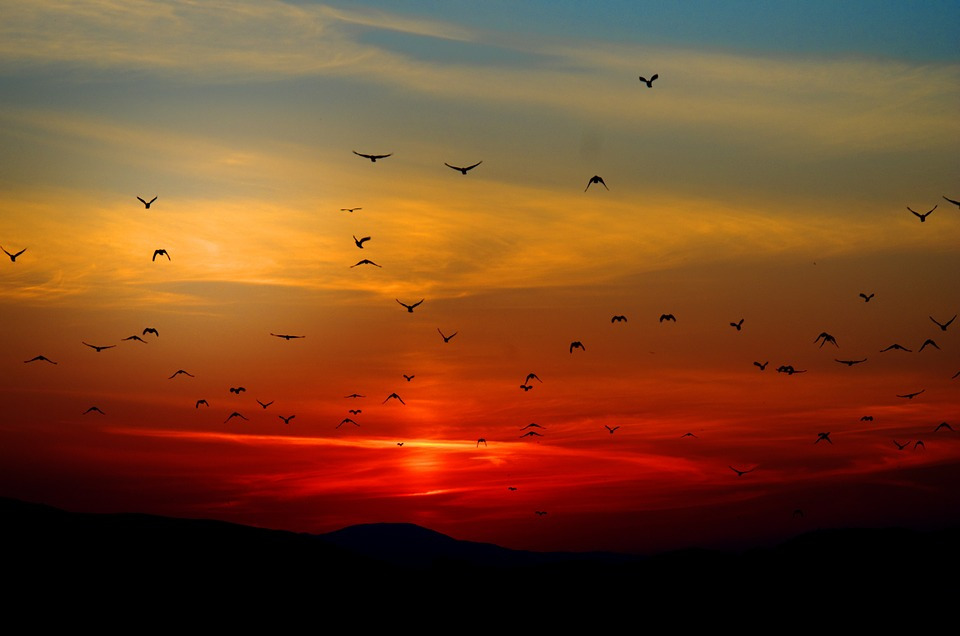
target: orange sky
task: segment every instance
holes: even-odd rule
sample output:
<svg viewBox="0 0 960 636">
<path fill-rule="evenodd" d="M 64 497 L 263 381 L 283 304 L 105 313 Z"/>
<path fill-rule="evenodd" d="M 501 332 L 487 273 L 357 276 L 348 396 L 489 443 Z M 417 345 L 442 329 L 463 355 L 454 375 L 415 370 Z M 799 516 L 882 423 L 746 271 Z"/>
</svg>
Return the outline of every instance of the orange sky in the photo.
<svg viewBox="0 0 960 636">
<path fill-rule="evenodd" d="M 237 3 L 218 16 L 200 4 L 137 2 L 105 14 L 94 2 L 4 7 L 6 45 L 0 49 L 1 246 L 20 257 L 0 263 L 0 387 L 6 407 L 0 425 L 0 493 L 78 510 L 153 512 L 320 533 L 360 522 L 410 521 L 462 538 L 521 548 L 650 550 L 691 545 L 750 545 L 825 526 L 957 524 L 960 433 L 934 429 L 943 421 L 960 431 L 958 325 L 938 328 L 960 310 L 960 219 L 957 157 L 958 56 L 919 60 L 901 51 L 787 51 L 745 41 L 701 47 L 660 32 L 654 43 L 595 34 L 525 33 L 450 15 L 317 5 Z M 444 167 L 484 162 L 465 176 Z M 393 155 L 373 164 L 352 151 Z M 835 336 L 838 346 L 815 342 L 821 331 Z M 934 211 L 922 224 L 908 209 Z M 649 90 L 637 77 L 660 73 Z M 23 362 L 41 354 L 58 363 Z M 399 305 L 424 300 L 412 314 Z M 881 350 L 897 342 L 912 352 Z M 785 364 L 806 373 L 776 373 Z"/>
</svg>

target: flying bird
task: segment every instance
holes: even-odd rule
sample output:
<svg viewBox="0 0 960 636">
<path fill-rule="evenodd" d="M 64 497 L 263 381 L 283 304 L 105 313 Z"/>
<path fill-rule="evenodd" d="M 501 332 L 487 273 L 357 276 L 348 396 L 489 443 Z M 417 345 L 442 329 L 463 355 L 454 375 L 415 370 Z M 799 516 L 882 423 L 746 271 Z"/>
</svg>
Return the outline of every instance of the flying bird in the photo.
<svg viewBox="0 0 960 636">
<path fill-rule="evenodd" d="M 518 488 L 511 486 L 507 486 L 508 490 L 512 491 L 516 491 L 517 489 Z"/>
<path fill-rule="evenodd" d="M 85 415 L 91 412 L 95 412 L 101 414 L 101 415 L 105 415 L 105 414 L 102 410 L 95 406 L 91 406 L 85 411 L 84 411 L 83 415 Z"/>
<path fill-rule="evenodd" d="M 867 358 L 859 360 L 845 360 L 835 359 L 836 362 L 847 365 L 847 366 L 851 366 L 862 363 L 867 361 Z"/>
<path fill-rule="evenodd" d="M 894 438 L 893 442 L 898 449 L 898 450 L 903 451 L 910 443 L 909 441 L 905 443 L 901 444 L 896 440 Z"/>
<path fill-rule="evenodd" d="M 699 437 L 691 432 L 687 432 L 681 436 L 681 438 L 690 437 L 697 438 Z"/>
<path fill-rule="evenodd" d="M 520 436 L 521 438 L 525 437 L 538 436 L 543 436 L 542 434 L 536 431 L 530 431 Z"/>
<path fill-rule="evenodd" d="M 244 420 L 248 420 L 248 418 L 247 418 L 238 412 L 234 411 L 234 412 L 230 414 L 224 422 L 225 423 L 231 419 L 235 417 L 239 417 Z"/>
<path fill-rule="evenodd" d="M 937 432 L 942 429 L 945 428 L 951 431 L 955 431 L 954 430 L 950 424 L 944 421 L 939 424 L 934 430 L 934 432 Z"/>
<path fill-rule="evenodd" d="M 158 255 L 161 256 L 167 256 L 168 260 L 172 260 L 166 249 L 155 249 L 153 254 L 152 261 L 155 261 Z"/>
<path fill-rule="evenodd" d="M 898 394 L 897 397 L 908 399 L 912 399 L 922 393 L 925 392 L 925 389 L 919 391 L 902 395 Z"/>
<path fill-rule="evenodd" d="M 442 337 L 445 343 L 447 343 L 459 332 L 454 332 L 449 336 L 444 335 L 442 331 L 438 328 L 438 332 Z"/>
<path fill-rule="evenodd" d="M 649 80 L 642 76 L 639 76 L 639 80 L 644 83 L 645 83 L 648 88 L 652 88 L 652 83 L 660 76 L 657 74 L 653 74 Z"/>
<path fill-rule="evenodd" d="M 399 395 L 395 393 L 392 393 L 382 402 L 385 403 L 390 399 L 397 399 L 400 403 L 405 405 L 405 403 Z"/>
<path fill-rule="evenodd" d="M 350 409 L 348 412 L 353 415 L 356 415 L 362 413 L 362 410 L 360 409 Z"/>
<path fill-rule="evenodd" d="M 381 155 L 366 154 L 353 151 L 353 153 L 359 156 L 370 160 L 370 161 L 375 163 L 379 159 L 387 158 L 392 155 L 392 153 Z"/>
<path fill-rule="evenodd" d="M 611 427 L 607 425 L 603 425 L 608 431 L 612 435 L 616 430 L 620 428 L 619 424 L 618 426 Z"/>
<path fill-rule="evenodd" d="M 182 374 L 186 375 L 190 377 L 196 377 L 182 369 L 177 371 L 167 379 L 172 379 L 178 375 Z"/>
<path fill-rule="evenodd" d="M 821 340 L 820 347 L 821 347 L 828 342 L 830 342 L 838 347 L 835 337 L 825 332 L 821 332 L 815 340 L 815 343 Z"/>
<path fill-rule="evenodd" d="M 547 511 L 542 511 L 536 510 L 538 511 L 534 511 L 536 515 L 541 516 L 541 517 L 548 514 Z"/>
<path fill-rule="evenodd" d="M 344 397 L 349 398 L 361 398 L 365 397 L 365 395 L 357 394 L 355 393 Z"/>
<path fill-rule="evenodd" d="M 267 403 L 265 403 L 257 399 L 258 404 L 264 409 L 265 409 L 274 403 L 274 401 L 271 401 Z"/>
<path fill-rule="evenodd" d="M 26 251 L 27 247 L 15 253 L 11 253 L 6 250 L 0 246 L 0 250 L 1 250 L 10 258 L 11 262 L 15 262 L 17 257 Z"/>
<path fill-rule="evenodd" d="M 142 203 L 144 204 L 145 208 L 145 209 L 149 209 L 152 203 L 156 201 L 158 197 L 156 196 L 152 199 L 149 202 L 138 196 L 136 198 Z"/>
<path fill-rule="evenodd" d="M 672 314 L 661 314 L 659 318 L 659 322 L 670 321 L 676 322 L 676 317 Z"/>
<path fill-rule="evenodd" d="M 291 420 L 295 418 L 295 415 L 290 415 L 292 416 L 285 417 L 281 415 L 278 415 L 278 419 L 279 418 L 284 421 L 285 424 L 289 424 Z"/>
<path fill-rule="evenodd" d="M 611 323 L 618 322 L 626 322 L 627 320 L 626 316 L 620 315 L 616 315 L 611 318 Z"/>
<path fill-rule="evenodd" d="M 531 423 L 521 428 L 521 430 L 524 430 L 528 428 L 539 428 L 544 429 L 546 428 L 536 423 Z"/>
<path fill-rule="evenodd" d="M 900 350 L 909 352 L 913 351 L 895 343 L 880 351 L 881 352 L 885 352 L 891 350 Z"/>
<path fill-rule="evenodd" d="M 482 160 L 474 164 L 466 167 L 461 167 L 452 165 L 448 163 L 444 162 L 446 166 L 454 170 L 460 171 L 464 175 L 466 175 L 468 171 L 476 167 L 482 163 Z"/>
<path fill-rule="evenodd" d="M 741 318 L 739 322 L 729 322 L 730 326 L 735 327 L 737 331 L 741 331 L 742 325 L 745 319 Z"/>
<path fill-rule="evenodd" d="M 28 363 L 36 361 L 45 361 L 52 364 L 59 364 L 51 360 L 42 355 L 39 355 L 35 357 L 28 360 L 24 361 L 24 363 Z"/>
<path fill-rule="evenodd" d="M 404 444 L 404 442 L 397 442 L 396 445 L 400 447 L 402 447 Z"/>
<path fill-rule="evenodd" d="M 341 208 L 340 211 L 342 211 L 352 213 L 355 211 L 363 209 L 360 207 L 356 207 L 354 208 Z"/>
<path fill-rule="evenodd" d="M 96 350 L 98 353 L 103 350 L 115 347 L 116 345 L 99 346 L 86 343 L 87 342 L 83 342 L 81 343 L 85 345 Z"/>
<path fill-rule="evenodd" d="M 542 380 L 534 373 L 528 373 L 526 377 L 524 383 L 531 381 L 529 380 L 535 379 L 542 383 Z"/>
<path fill-rule="evenodd" d="M 595 175 L 589 179 L 586 187 L 584 191 L 586 192 L 589 189 L 590 185 L 597 183 L 603 185 L 605 189 L 609 190 L 602 177 Z"/>
<path fill-rule="evenodd" d="M 826 441 L 832 445 L 832 442 L 829 437 L 830 432 L 822 433 L 818 433 L 818 436 L 814 443 L 815 444 L 819 443 L 819 441 Z"/>
<path fill-rule="evenodd" d="M 944 199 L 949 202 L 960 207 L 960 201 L 957 201 L 949 198 L 945 196 L 943 196 Z"/>
<path fill-rule="evenodd" d="M 526 392 L 532 389 L 533 387 L 532 385 L 528 385 L 524 383 L 520 385 L 520 388 Z"/>
<path fill-rule="evenodd" d="M 791 365 L 782 365 L 776 369 L 778 373 L 786 373 L 787 375 L 791 375 L 799 373 L 805 373 L 807 370 L 797 370 Z"/>
<path fill-rule="evenodd" d="M 873 416 L 869 415 L 865 415 L 860 418 L 860 421 L 872 421 L 874 420 Z"/>
<path fill-rule="evenodd" d="M 935 342 L 934 340 L 928 338 L 924 341 L 919 349 L 919 351 L 921 351 L 926 347 L 929 345 L 939 350 L 940 348 Z"/>
<path fill-rule="evenodd" d="M 767 361 L 763 363 L 762 364 L 757 361 L 754 361 L 753 364 L 758 367 L 761 371 L 764 371 L 766 367 L 769 363 L 769 361 Z"/>
<path fill-rule="evenodd" d="M 409 313 L 413 313 L 414 309 L 422 303 L 425 300 L 423 299 L 411 305 L 404 303 L 398 299 L 395 300 L 405 308 L 406 308 Z"/>
<path fill-rule="evenodd" d="M 921 440 L 917 440 L 914 444 L 914 450 L 916 450 L 920 447 L 922 447 L 925 451 L 925 443 Z"/>
<path fill-rule="evenodd" d="M 238 395 L 242 392 L 246 391 L 245 387 L 239 386 L 241 387 L 231 387 L 230 386 L 229 391 Z"/>
<path fill-rule="evenodd" d="M 349 267 L 353 268 L 357 266 L 367 264 L 382 268 L 380 265 L 368 259 L 364 259 Z"/>
<path fill-rule="evenodd" d="M 756 467 L 753 468 L 748 470 L 741 470 L 737 469 L 732 466 L 728 466 L 730 469 L 737 473 L 738 477 L 756 470 Z"/>
<path fill-rule="evenodd" d="M 372 239 L 370 238 L 372 237 L 368 236 L 359 239 L 354 235 L 353 234 L 353 239 L 357 247 L 363 249 L 363 243 Z"/>
<path fill-rule="evenodd" d="M 294 339 L 305 338 L 305 336 L 301 335 L 276 334 L 271 332 L 270 335 L 276 337 L 284 339 L 288 341 Z"/>
<path fill-rule="evenodd" d="M 941 323 L 935 319 L 930 315 L 930 320 L 934 322 L 942 331 L 946 331 L 950 324 L 956 319 L 957 315 L 955 314 L 952 318 L 945 323 Z"/>
<path fill-rule="evenodd" d="M 921 222 L 925 222 L 927 216 L 928 216 L 937 208 L 936 204 L 932 209 L 927 212 L 922 214 L 917 212 L 913 210 L 907 205 L 907 209 L 920 219 Z"/>
<path fill-rule="evenodd" d="M 209 407 L 207 400 L 203 399 L 201 399 L 196 401 L 195 408 L 199 408 L 201 404 L 206 406 Z"/>
<path fill-rule="evenodd" d="M 479 447 L 480 443 L 483 443 L 485 447 L 487 446 L 487 442 L 485 438 L 478 438 L 476 446 Z"/>
<path fill-rule="evenodd" d="M 134 335 L 121 339 L 124 341 L 133 340 L 138 341 L 142 343 L 147 343 L 145 340 L 138 335 Z"/>
<path fill-rule="evenodd" d="M 864 293 L 860 293 L 859 296 L 863 298 L 865 302 L 869 302 L 871 298 L 875 297 L 875 293 L 871 293 L 868 295 Z"/>
<path fill-rule="evenodd" d="M 572 341 L 569 347 L 569 352 L 572 353 L 575 348 L 579 348 L 584 350 L 585 352 L 585 348 L 581 341 Z"/>
<path fill-rule="evenodd" d="M 157 329 L 150 327 L 148 327 L 143 330 L 142 335 L 145 335 L 149 333 L 153 333 L 155 336 L 159 337 L 159 334 Z"/>
<path fill-rule="evenodd" d="M 410 375 L 402 374 L 406 381 L 410 382 L 413 378 L 414 380 L 415 375 Z"/>
<path fill-rule="evenodd" d="M 346 423 L 350 423 L 355 425 L 355 426 L 359 427 L 359 424 L 350 418 L 345 418 L 334 428 L 338 428 L 341 426 Z"/>
</svg>

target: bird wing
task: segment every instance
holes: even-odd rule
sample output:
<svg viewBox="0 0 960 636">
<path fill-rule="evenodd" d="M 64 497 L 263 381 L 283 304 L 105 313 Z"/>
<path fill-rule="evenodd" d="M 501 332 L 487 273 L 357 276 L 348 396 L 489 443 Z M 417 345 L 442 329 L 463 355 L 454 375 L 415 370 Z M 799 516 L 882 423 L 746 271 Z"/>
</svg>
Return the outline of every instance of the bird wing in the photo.
<svg viewBox="0 0 960 636">
<path fill-rule="evenodd" d="M 145 205 L 147 205 L 147 202 L 142 198 L 138 196 L 136 198 L 142 203 Z"/>
<path fill-rule="evenodd" d="M 960 206 L 960 201 L 957 201 L 949 198 L 945 196 L 942 197 L 949 202 L 958 206 Z"/>
</svg>

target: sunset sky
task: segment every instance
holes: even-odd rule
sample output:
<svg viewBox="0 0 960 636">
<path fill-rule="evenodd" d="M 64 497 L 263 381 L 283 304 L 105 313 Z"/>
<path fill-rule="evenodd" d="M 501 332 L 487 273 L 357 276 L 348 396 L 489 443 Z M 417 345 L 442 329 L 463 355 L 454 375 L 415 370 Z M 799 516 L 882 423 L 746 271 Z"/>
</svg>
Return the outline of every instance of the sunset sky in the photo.
<svg viewBox="0 0 960 636">
<path fill-rule="evenodd" d="M 960 311 L 960 207 L 944 199 L 960 200 L 960 3 L 944 2 L 433 2 L 0 1 L 0 245 L 17 260 L 0 253 L 0 494 L 85 512 L 146 512 L 316 533 L 367 522 L 413 522 L 459 538 L 529 549 L 656 551 L 670 548 L 757 545 L 821 527 L 894 525 L 933 529 L 960 521 L 960 322 L 939 328 Z M 372 163 L 354 153 L 392 155 Z M 480 163 L 465 175 L 447 168 Z"/>
</svg>

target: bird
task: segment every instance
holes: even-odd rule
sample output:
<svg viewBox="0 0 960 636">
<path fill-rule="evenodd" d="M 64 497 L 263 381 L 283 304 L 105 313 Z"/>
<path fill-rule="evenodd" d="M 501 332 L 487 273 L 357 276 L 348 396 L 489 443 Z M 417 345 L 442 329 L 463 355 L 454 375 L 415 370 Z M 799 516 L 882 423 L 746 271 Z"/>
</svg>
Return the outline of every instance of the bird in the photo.
<svg viewBox="0 0 960 636">
<path fill-rule="evenodd" d="M 950 424 L 944 421 L 939 424 L 934 430 L 934 432 L 937 432 L 942 429 L 945 428 L 951 431 L 955 431 L 954 430 Z"/>
<path fill-rule="evenodd" d="M 584 191 L 586 192 L 592 184 L 598 183 L 604 186 L 608 190 L 609 190 L 608 186 L 604 182 L 603 178 L 598 175 L 595 175 L 589 179 L 586 187 Z"/>
<path fill-rule="evenodd" d="M 449 336 L 444 335 L 442 331 L 438 328 L 438 332 L 442 337 L 445 343 L 447 343 L 459 332 L 454 332 Z"/>
<path fill-rule="evenodd" d="M 353 415 L 356 415 L 362 413 L 362 410 L 360 409 L 350 409 L 348 412 Z"/>
<path fill-rule="evenodd" d="M 353 234 L 353 239 L 357 247 L 363 249 L 363 243 L 372 239 L 370 238 L 372 237 L 368 236 L 359 239 L 354 235 Z"/>
<path fill-rule="evenodd" d="M 180 369 L 173 374 L 167 379 L 172 379 L 178 375 L 182 374 L 186 375 L 190 377 L 195 377 L 195 376 L 189 373 L 184 370 Z"/>
<path fill-rule="evenodd" d="M 571 354 L 576 347 L 585 351 L 585 346 L 579 341 L 572 341 L 569 347 L 569 351 Z"/>
<path fill-rule="evenodd" d="M 153 254 L 152 261 L 155 261 L 158 255 L 161 256 L 167 256 L 168 260 L 172 260 L 166 249 L 155 249 Z"/>
<path fill-rule="evenodd" d="M 958 372 L 954 374 L 951 378 L 951 379 L 955 379 L 958 377 L 960 377 L 960 371 L 958 371 Z"/>
<path fill-rule="evenodd" d="M 349 267 L 353 268 L 357 266 L 367 264 L 382 268 L 382 266 L 368 259 L 364 259 Z"/>
<path fill-rule="evenodd" d="M 697 438 L 699 437 L 691 432 L 688 432 L 682 435 L 681 434 L 681 438 L 690 437 Z"/>
<path fill-rule="evenodd" d="M 158 197 L 156 196 L 152 199 L 149 202 L 138 196 L 136 198 L 142 203 L 144 204 L 145 208 L 145 209 L 149 209 L 152 203 L 156 201 Z"/>
<path fill-rule="evenodd" d="M 534 373 L 528 373 L 526 377 L 524 383 L 531 381 L 529 380 L 535 379 L 542 383 L 542 380 Z"/>
<path fill-rule="evenodd" d="M 904 450 L 910 443 L 909 441 L 905 443 L 901 444 L 896 440 L 892 440 L 895 445 L 900 451 Z"/>
<path fill-rule="evenodd" d="M 817 438 L 814 443 L 815 444 L 819 443 L 819 441 L 826 441 L 832 445 L 832 442 L 829 437 L 830 432 L 822 433 L 818 433 Z"/>
<path fill-rule="evenodd" d="M 24 363 L 28 363 L 36 361 L 45 361 L 52 364 L 56 365 L 58 363 L 51 360 L 42 355 L 38 355 L 28 360 L 24 361 Z"/>
<path fill-rule="evenodd" d="M 390 399 L 397 399 L 400 403 L 405 405 L 405 403 L 399 395 L 395 393 L 392 393 L 382 402 L 385 403 Z"/>
<path fill-rule="evenodd" d="M 885 352 L 891 350 L 901 350 L 909 352 L 912 352 L 912 350 L 906 348 L 900 345 L 895 343 L 880 351 L 881 352 Z"/>
<path fill-rule="evenodd" d="M 402 447 L 404 444 L 404 442 L 397 442 L 396 445 L 400 447 Z"/>
<path fill-rule="evenodd" d="M 352 419 L 350 418 L 345 418 L 335 427 L 338 428 L 341 426 L 346 423 L 350 423 L 355 425 L 355 426 L 359 427 L 359 424 Z"/>
<path fill-rule="evenodd" d="M 930 320 L 934 322 L 942 331 L 946 331 L 950 324 L 956 319 L 957 315 L 955 314 L 952 318 L 945 323 L 941 323 L 935 319 L 930 315 Z"/>
<path fill-rule="evenodd" d="M 238 395 L 242 392 L 246 391 L 245 387 L 239 386 L 241 387 L 230 387 L 229 390 L 230 392 Z"/>
<path fill-rule="evenodd" d="M 518 488 L 511 486 L 507 486 L 508 490 L 512 491 L 516 491 L 517 489 Z"/>
<path fill-rule="evenodd" d="M 957 201 L 949 198 L 945 196 L 943 196 L 944 199 L 949 202 L 960 207 L 960 201 Z"/>
<path fill-rule="evenodd" d="M 534 511 L 536 515 L 541 516 L 541 517 L 548 514 L 547 511 L 543 511 L 538 510 Z"/>
<path fill-rule="evenodd" d="M 520 388 L 526 392 L 532 389 L 533 387 L 532 385 L 528 385 L 524 383 L 520 385 Z"/>
<path fill-rule="evenodd" d="M 354 208 L 341 208 L 340 211 L 342 211 L 352 213 L 355 211 L 363 209 L 360 207 L 356 207 Z"/>
<path fill-rule="evenodd" d="M 860 421 L 872 421 L 874 420 L 873 416 L 869 415 L 865 415 L 860 418 Z"/>
<path fill-rule="evenodd" d="M 366 154 L 353 151 L 353 153 L 359 156 L 370 160 L 370 161 L 375 163 L 379 159 L 387 158 L 392 155 L 392 153 L 381 155 Z"/>
<path fill-rule="evenodd" d="M 867 358 L 859 360 L 847 360 L 833 359 L 837 362 L 848 366 L 851 366 L 862 363 L 867 361 Z"/>
<path fill-rule="evenodd" d="M 234 417 L 239 417 L 244 420 L 248 420 L 248 418 L 247 418 L 238 412 L 234 411 L 234 412 L 230 414 L 224 422 L 225 423 Z"/>
<path fill-rule="evenodd" d="M 925 450 L 925 443 L 921 440 L 917 440 L 914 444 L 914 450 L 916 450 L 920 447 L 924 448 Z"/>
<path fill-rule="evenodd" d="M 769 361 L 767 361 L 761 364 L 760 362 L 754 360 L 753 364 L 758 367 L 761 371 L 764 371 L 766 367 L 769 363 Z"/>
<path fill-rule="evenodd" d="M 105 349 L 107 349 L 115 347 L 117 345 L 112 345 L 102 346 L 92 345 L 85 342 L 81 343 L 85 345 L 96 350 L 98 353 Z"/>
<path fill-rule="evenodd" d="M 362 398 L 366 396 L 364 395 L 355 393 L 344 397 L 349 398 Z"/>
<path fill-rule="evenodd" d="M 614 315 L 611 319 L 611 323 L 618 322 L 626 322 L 627 320 L 626 316 L 620 315 Z"/>
<path fill-rule="evenodd" d="M 925 389 L 919 391 L 902 395 L 898 394 L 897 397 L 908 399 L 912 399 L 922 393 L 925 392 Z"/>
<path fill-rule="evenodd" d="M 199 408 L 201 404 L 206 406 L 209 407 L 207 400 L 203 399 L 201 399 L 196 401 L 195 408 Z"/>
<path fill-rule="evenodd" d="M 875 297 L 875 293 L 871 293 L 868 295 L 862 292 L 858 295 L 864 299 L 864 302 L 869 302 L 871 298 Z"/>
<path fill-rule="evenodd" d="M 546 428 L 536 423 L 531 423 L 521 428 L 521 430 L 524 430 L 528 428 L 539 428 L 544 429 Z"/>
<path fill-rule="evenodd" d="M 742 325 L 745 319 L 741 318 L 739 322 L 729 322 L 730 326 L 735 327 L 737 331 L 741 331 Z"/>
<path fill-rule="evenodd" d="M 741 470 L 737 469 L 732 466 L 728 466 L 730 469 L 737 473 L 738 477 L 756 470 L 756 467 L 753 468 L 748 470 Z"/>
<path fill-rule="evenodd" d="M 102 410 L 95 406 L 91 406 L 85 411 L 84 411 L 83 415 L 85 415 L 91 412 L 95 412 L 101 414 L 101 415 L 105 415 L 105 414 Z"/>
<path fill-rule="evenodd" d="M 305 336 L 301 335 L 276 334 L 271 332 L 270 335 L 276 337 L 284 339 L 288 341 L 294 339 L 305 338 Z"/>
<path fill-rule="evenodd" d="M 487 446 L 487 442 L 485 438 L 478 438 L 476 446 L 479 447 L 480 443 L 483 443 L 485 447 Z"/>
<path fill-rule="evenodd" d="M 939 350 L 940 348 L 936 343 L 934 340 L 928 338 L 924 341 L 919 349 L 919 351 L 921 351 L 926 347 L 929 345 Z"/>
<path fill-rule="evenodd" d="M 482 163 L 482 160 L 470 166 L 463 167 L 455 166 L 448 163 L 444 162 L 446 166 L 454 170 L 460 171 L 464 175 L 466 175 L 468 171 L 476 167 Z"/>
<path fill-rule="evenodd" d="M 821 347 L 828 342 L 834 343 L 833 344 L 838 347 L 835 337 L 825 332 L 821 332 L 815 340 L 815 343 L 821 340 L 820 347 Z"/>
<path fill-rule="evenodd" d="M 11 253 L 1 246 L 0 245 L 0 249 L 10 258 L 11 262 L 15 262 L 17 257 L 26 251 L 27 248 L 22 249 L 18 252 L 14 253 Z"/>
<path fill-rule="evenodd" d="M 913 210 L 907 205 L 907 209 L 920 219 L 921 223 L 926 221 L 926 217 L 930 215 L 937 207 L 936 204 L 932 209 L 927 212 L 922 214 L 917 212 Z"/>
<path fill-rule="evenodd" d="M 406 381 L 410 382 L 413 378 L 414 380 L 415 375 L 410 375 L 402 374 Z"/>
<path fill-rule="evenodd" d="M 611 427 L 607 425 L 603 425 L 608 431 L 612 435 L 616 430 L 620 428 L 619 424 L 618 426 Z"/>
<path fill-rule="evenodd" d="M 657 74 L 653 74 L 649 80 L 643 77 L 644 76 L 639 76 L 639 80 L 644 83 L 645 83 L 648 88 L 652 88 L 652 83 L 660 76 Z"/>
<path fill-rule="evenodd" d="M 805 373 L 807 370 L 797 370 L 791 365 L 782 365 L 776 369 L 778 373 L 786 373 L 787 375 L 791 375 L 799 373 Z"/>
<path fill-rule="evenodd" d="M 520 436 L 521 438 L 525 437 L 538 436 L 543 436 L 542 434 L 536 431 L 530 431 Z"/>
<path fill-rule="evenodd" d="M 396 299 L 397 302 L 406 308 L 409 313 L 413 313 L 414 309 L 415 308 L 424 302 L 424 299 L 415 303 L 411 305 L 404 303 L 398 299 Z"/>
<path fill-rule="evenodd" d="M 274 401 L 271 401 L 267 403 L 265 403 L 257 399 L 258 404 L 264 409 L 265 409 L 274 403 Z"/>
<path fill-rule="evenodd" d="M 138 335 L 135 334 L 126 338 L 121 339 L 125 341 L 131 340 L 138 341 L 142 343 L 147 343 L 145 340 Z"/>
<path fill-rule="evenodd" d="M 155 336 L 159 337 L 159 334 L 157 329 L 150 327 L 148 327 L 143 330 L 142 335 L 145 335 L 149 333 L 153 333 Z"/>
<path fill-rule="evenodd" d="M 295 418 L 295 415 L 290 415 L 292 416 L 285 417 L 281 415 L 278 415 L 278 419 L 279 418 L 284 421 L 285 424 L 289 424 L 291 420 Z"/>
<path fill-rule="evenodd" d="M 661 314 L 659 318 L 659 322 L 670 321 L 676 322 L 676 317 L 672 314 Z"/>
</svg>

